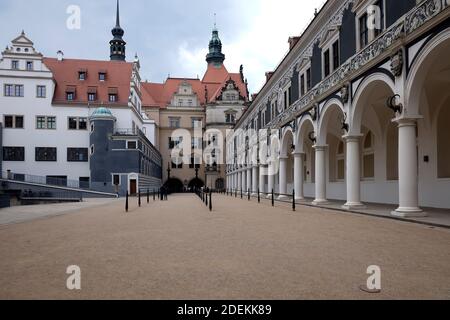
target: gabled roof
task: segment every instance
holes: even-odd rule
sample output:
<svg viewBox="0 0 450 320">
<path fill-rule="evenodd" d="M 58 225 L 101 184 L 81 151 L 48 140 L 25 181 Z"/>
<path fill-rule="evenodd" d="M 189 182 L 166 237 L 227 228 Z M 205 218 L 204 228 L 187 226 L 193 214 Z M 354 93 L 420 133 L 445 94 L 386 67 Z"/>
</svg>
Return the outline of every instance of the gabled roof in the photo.
<svg viewBox="0 0 450 320">
<path fill-rule="evenodd" d="M 97 94 L 97 101 L 89 103 L 92 105 L 128 105 L 128 101 L 131 91 L 130 86 L 133 64 L 125 62 L 88 60 L 72 59 L 63 59 L 61 62 L 54 58 L 44 58 L 44 64 L 52 71 L 56 84 L 53 102 L 74 104 L 79 103 L 88 104 L 88 91 L 92 91 L 95 87 Z M 69 88 L 76 91 L 75 100 L 70 102 L 66 101 L 66 93 Z M 109 103 L 109 92 L 117 92 L 118 100 L 116 103 Z M 87 78 L 83 81 L 79 80 L 79 71 L 87 71 Z M 98 74 L 106 72 L 106 81 L 100 81 Z"/>
<path fill-rule="evenodd" d="M 179 86 L 184 82 L 189 83 L 192 87 L 193 91 L 197 96 L 200 104 L 203 106 L 207 104 L 216 102 L 218 96 L 229 79 L 232 79 L 236 84 L 240 92 L 241 96 L 248 100 L 246 84 L 242 80 L 240 73 L 229 73 L 223 64 L 219 69 L 215 67 L 210 63 L 202 80 L 196 79 L 168 78 L 165 83 L 150 83 L 146 82 L 142 83 L 143 90 L 143 106 L 148 107 L 166 108 L 170 103 L 174 94 L 178 91 Z"/>
<path fill-rule="evenodd" d="M 27 36 L 26 38 L 24 31 L 22 31 L 21 35 L 20 35 L 16 38 L 11 41 L 13 43 L 11 44 L 26 45 L 33 46 L 34 44 Z"/>
</svg>

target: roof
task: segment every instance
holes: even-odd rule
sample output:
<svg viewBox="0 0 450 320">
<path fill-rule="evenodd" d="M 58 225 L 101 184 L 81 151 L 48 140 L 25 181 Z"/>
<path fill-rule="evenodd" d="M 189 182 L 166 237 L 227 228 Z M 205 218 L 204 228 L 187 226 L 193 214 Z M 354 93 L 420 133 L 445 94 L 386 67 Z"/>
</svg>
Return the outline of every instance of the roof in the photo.
<svg viewBox="0 0 450 320">
<path fill-rule="evenodd" d="M 166 108 L 170 103 L 174 94 L 178 91 L 179 86 L 184 82 L 186 82 L 190 84 L 200 103 L 203 106 L 209 103 L 214 103 L 221 92 L 222 88 L 226 85 L 227 81 L 231 79 L 235 82 L 239 89 L 241 96 L 248 100 L 246 84 L 242 80 L 240 73 L 229 73 L 223 65 L 219 68 L 213 66 L 213 64 L 209 64 L 204 76 L 202 80 L 198 79 L 169 78 L 163 83 L 155 83 L 143 82 L 142 85 L 142 101 L 144 107 L 151 107 Z"/>
<path fill-rule="evenodd" d="M 104 104 L 111 105 L 128 105 L 128 100 L 131 92 L 130 83 L 132 76 L 133 64 L 125 62 L 70 59 L 63 59 L 61 62 L 54 58 L 44 58 L 45 65 L 52 71 L 56 84 L 55 92 L 53 98 L 53 102 L 74 104 L 79 103 L 88 104 L 88 92 L 97 92 L 97 101 L 89 103 L 94 105 L 96 104 L 100 105 Z M 66 94 L 67 90 L 75 90 L 75 100 L 70 102 L 66 101 Z M 114 104 L 109 102 L 109 92 L 117 93 L 117 100 Z M 79 71 L 87 72 L 86 80 L 79 80 Z M 98 74 L 107 72 L 105 81 L 100 81 Z"/>
<path fill-rule="evenodd" d="M 100 107 L 95 110 L 90 117 L 90 119 L 115 119 L 115 118 L 109 109 L 108 109 L 104 107 Z"/>
</svg>

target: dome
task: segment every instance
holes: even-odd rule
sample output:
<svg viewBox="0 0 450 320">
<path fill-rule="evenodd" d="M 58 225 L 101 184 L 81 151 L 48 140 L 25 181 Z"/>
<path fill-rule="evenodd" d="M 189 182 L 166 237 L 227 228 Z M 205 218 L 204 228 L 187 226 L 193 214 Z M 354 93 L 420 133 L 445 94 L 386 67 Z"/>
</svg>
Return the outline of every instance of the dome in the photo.
<svg viewBox="0 0 450 320">
<path fill-rule="evenodd" d="M 105 119 L 111 119 L 115 120 L 116 119 L 113 115 L 110 110 L 104 107 L 100 107 L 95 110 L 90 117 L 92 119 L 100 119 L 98 118 Z"/>
</svg>

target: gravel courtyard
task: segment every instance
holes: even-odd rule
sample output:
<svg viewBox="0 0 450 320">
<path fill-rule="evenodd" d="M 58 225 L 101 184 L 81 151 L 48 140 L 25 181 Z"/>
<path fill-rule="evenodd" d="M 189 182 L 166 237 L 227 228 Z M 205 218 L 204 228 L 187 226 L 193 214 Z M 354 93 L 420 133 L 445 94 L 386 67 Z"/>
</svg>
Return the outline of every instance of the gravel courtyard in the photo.
<svg viewBox="0 0 450 320">
<path fill-rule="evenodd" d="M 396 221 L 299 206 L 294 214 L 286 204 L 273 209 L 268 202 L 261 204 L 219 195 L 214 196 L 214 210 L 211 214 L 195 195 L 175 195 L 166 202 L 152 201 L 148 206 L 144 198 L 142 208 L 137 208 L 136 200 L 132 199 L 129 213 L 124 213 L 124 202 L 113 202 L 100 207 L 85 208 L 63 215 L 11 225 L 0 226 L 0 299 L 384 299 L 450 299 L 450 230 Z M 377 294 L 368 294 L 358 288 L 367 281 L 366 268 L 371 265 L 379 265 L 382 271 L 382 292 Z M 66 287 L 66 268 L 72 264 L 81 267 L 81 291 L 69 291 Z"/>
</svg>

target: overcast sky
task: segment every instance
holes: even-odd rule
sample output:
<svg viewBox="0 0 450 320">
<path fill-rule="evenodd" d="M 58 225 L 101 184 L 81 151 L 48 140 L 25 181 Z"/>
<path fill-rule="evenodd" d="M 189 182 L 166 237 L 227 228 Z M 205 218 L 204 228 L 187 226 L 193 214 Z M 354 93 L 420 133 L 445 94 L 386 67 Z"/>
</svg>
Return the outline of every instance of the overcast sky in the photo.
<svg viewBox="0 0 450 320">
<path fill-rule="evenodd" d="M 251 93 L 257 92 L 264 83 L 265 72 L 274 69 L 285 55 L 288 49 L 287 37 L 300 34 L 313 18 L 315 8 L 320 8 L 325 1 L 320 0 L 128 0 L 121 0 L 121 24 L 125 32 L 124 38 L 127 43 L 127 60 L 132 61 L 136 51 L 140 57 L 142 79 L 154 82 L 163 82 L 169 74 L 174 77 L 202 77 L 206 67 L 205 57 L 214 21 L 214 13 L 217 13 L 217 24 L 226 57 L 225 65 L 230 72 L 238 72 L 240 64 L 244 64 L 244 73 L 248 79 Z M 24 28 L 27 35 L 35 44 L 35 48 L 46 56 L 55 57 L 58 50 L 62 50 L 67 58 L 75 58 L 109 60 L 109 41 L 112 37 L 111 30 L 115 23 L 115 0 L 0 0 L 0 45 L 3 50 Z M 69 16 L 66 12 L 69 5 L 78 5 L 81 10 L 81 28 L 77 30 L 70 30 L 65 26 Z"/>
</svg>

